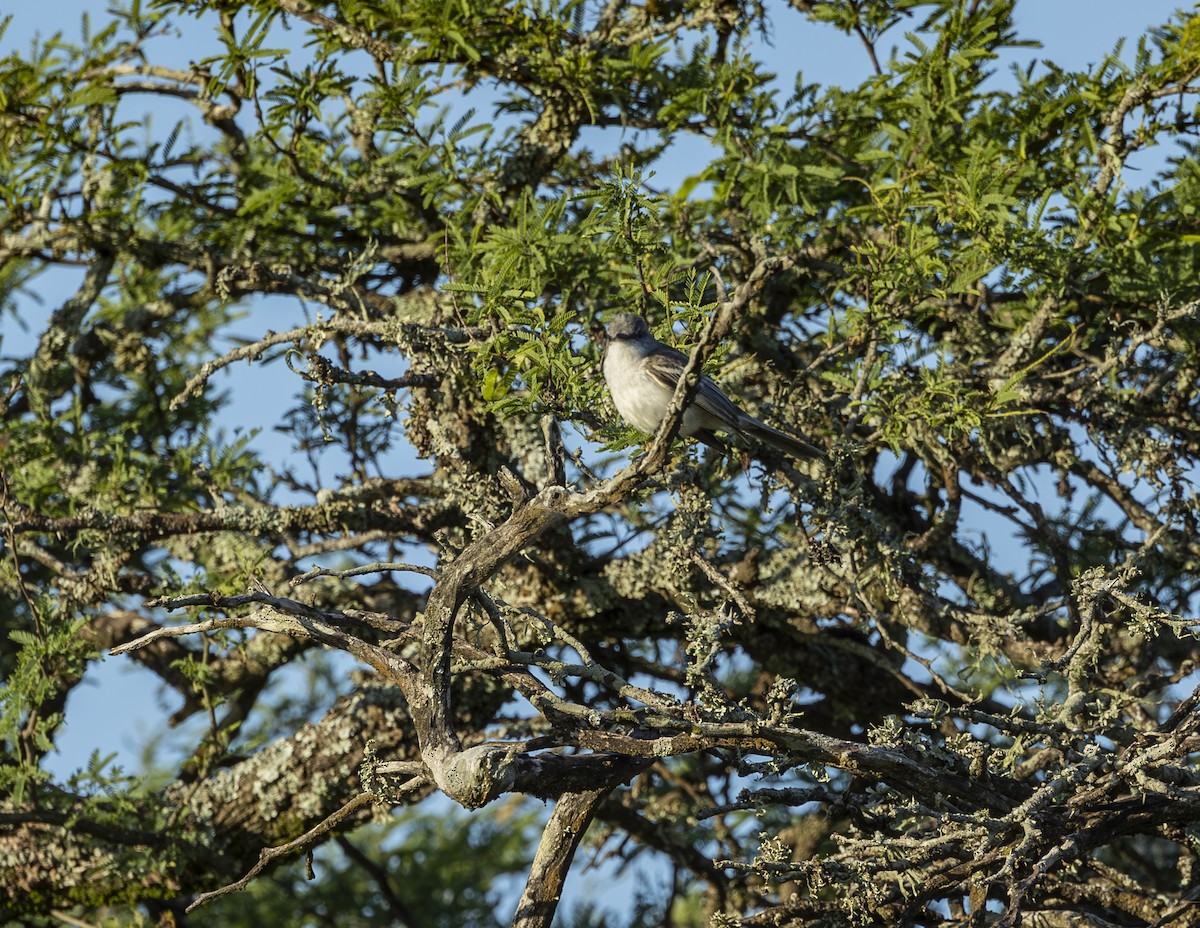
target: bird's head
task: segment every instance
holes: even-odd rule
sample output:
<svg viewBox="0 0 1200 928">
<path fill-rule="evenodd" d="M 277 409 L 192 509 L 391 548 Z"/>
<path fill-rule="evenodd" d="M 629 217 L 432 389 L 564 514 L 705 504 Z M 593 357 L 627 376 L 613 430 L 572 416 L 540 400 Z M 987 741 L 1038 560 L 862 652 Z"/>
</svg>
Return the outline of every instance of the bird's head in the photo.
<svg viewBox="0 0 1200 928">
<path fill-rule="evenodd" d="M 629 313 L 622 313 L 615 316 L 607 328 L 610 339 L 616 340 L 637 339 L 649 335 L 649 327 L 644 318 L 638 315 Z"/>
</svg>

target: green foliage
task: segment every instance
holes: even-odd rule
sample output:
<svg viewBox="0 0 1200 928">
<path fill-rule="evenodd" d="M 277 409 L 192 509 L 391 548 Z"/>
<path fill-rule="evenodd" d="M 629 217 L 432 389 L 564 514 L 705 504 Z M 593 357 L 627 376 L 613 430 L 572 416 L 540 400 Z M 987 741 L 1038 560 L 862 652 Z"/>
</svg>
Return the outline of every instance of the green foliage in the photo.
<svg viewBox="0 0 1200 928">
<path fill-rule="evenodd" d="M 317 845 L 314 882 L 293 859 L 187 916 L 189 923 L 504 924 L 509 879 L 528 870 L 542 818 L 506 793 L 520 788 L 551 802 L 604 786 L 591 842 L 645 877 L 628 915 L 633 924 L 973 924 L 988 906 L 1003 920 L 1096 916 L 1117 925 L 1175 919 L 1195 863 L 1194 648 L 1200 352 L 1200 171 L 1195 154 L 1200 16 L 1182 12 L 1077 71 L 1034 59 L 1012 0 L 837 0 L 766 7 L 753 2 L 134 0 L 0 59 L 0 600 L 0 916 L 61 910 L 97 924 L 165 923 L 200 894 L 240 879 L 269 847 Z M 603 498 L 616 453 L 647 440 L 616 417 L 599 371 L 604 325 L 619 311 L 645 314 L 657 338 L 689 351 L 725 297 L 734 321 L 706 368 L 749 412 L 819 443 L 830 458 L 799 468 L 745 452 L 686 454 Z M 57 770 L 53 753 L 102 653 L 149 634 L 114 660 L 137 661 L 161 682 L 167 705 L 138 770 L 116 764 L 106 731 L 80 770 Z M 775 34 L 817 42 L 833 29 L 861 43 L 865 80 L 842 88 L 769 71 L 753 38 Z M 472 815 L 446 812 L 447 756 L 482 747 L 524 774 L 493 781 L 505 799 Z M 596 926 L 614 918 L 584 900 L 564 923 Z M 596 759 L 632 772 L 620 788 L 587 766 Z M 186 61 L 163 41 L 175 33 L 203 42 Z M 389 801 L 396 821 L 359 827 Z"/>
<path fill-rule="evenodd" d="M 14 627 L 7 634 L 15 659 L 5 673 L 5 680 L 0 692 L 0 737 L 13 751 L 15 763 L 0 765 L 0 786 L 18 803 L 24 801 L 31 786 L 49 779 L 36 763 L 36 758 L 52 748 L 54 733 L 63 721 L 61 711 L 44 711 L 44 707 L 54 706 L 67 688 L 77 681 L 92 648 L 78 637 L 84 620 L 72 623 L 54 622 L 54 609 L 48 597 L 39 597 L 39 601 L 29 601 L 28 607 L 33 617 L 33 631 Z"/>
</svg>

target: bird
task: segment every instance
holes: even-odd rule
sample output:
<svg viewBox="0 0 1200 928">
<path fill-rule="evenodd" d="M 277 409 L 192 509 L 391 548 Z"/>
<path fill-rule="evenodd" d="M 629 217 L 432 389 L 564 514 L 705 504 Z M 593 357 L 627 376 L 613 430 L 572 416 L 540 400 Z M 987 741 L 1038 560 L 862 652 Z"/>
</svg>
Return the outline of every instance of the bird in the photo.
<svg viewBox="0 0 1200 928">
<path fill-rule="evenodd" d="M 644 317 L 630 313 L 620 313 L 613 318 L 607 330 L 609 338 L 603 361 L 603 374 L 615 407 L 625 422 L 641 431 L 652 435 L 656 433 L 670 404 L 680 377 L 689 359 L 683 352 L 655 340 Z M 739 408 L 708 376 L 702 374 L 694 399 L 684 413 L 679 432 L 682 436 L 693 437 L 723 452 L 727 446 L 714 434 L 716 430 L 729 431 L 750 442 L 762 442 L 798 460 L 804 461 L 825 459 L 824 452 L 803 440 L 770 426 Z"/>
</svg>

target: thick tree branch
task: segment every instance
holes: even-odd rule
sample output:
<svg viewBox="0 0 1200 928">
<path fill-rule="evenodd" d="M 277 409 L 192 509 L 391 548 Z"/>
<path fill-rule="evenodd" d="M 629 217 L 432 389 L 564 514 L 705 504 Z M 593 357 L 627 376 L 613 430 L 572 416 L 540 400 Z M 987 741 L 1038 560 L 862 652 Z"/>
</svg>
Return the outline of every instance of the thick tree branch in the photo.
<svg viewBox="0 0 1200 928">
<path fill-rule="evenodd" d="M 512 922 L 512 928 L 547 928 L 551 925 L 561 897 L 562 889 L 572 865 L 575 853 L 597 809 L 609 792 L 609 787 L 594 790 L 564 793 L 557 801 L 539 843 L 530 874 Z"/>
</svg>

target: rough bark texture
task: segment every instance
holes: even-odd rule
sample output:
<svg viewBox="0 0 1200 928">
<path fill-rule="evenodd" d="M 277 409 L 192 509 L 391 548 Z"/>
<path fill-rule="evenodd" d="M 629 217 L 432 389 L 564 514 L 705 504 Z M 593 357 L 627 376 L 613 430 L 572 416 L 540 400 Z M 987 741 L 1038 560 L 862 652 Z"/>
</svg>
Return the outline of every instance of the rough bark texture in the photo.
<svg viewBox="0 0 1200 928">
<path fill-rule="evenodd" d="M 1022 53 L 1011 3 L 800 3 L 769 8 L 726 0 L 546 5 L 169 0 L 82 40 L 0 59 L 0 312 L 33 327 L 0 361 L 0 917 L 228 924 L 471 922 L 489 889 L 456 872 L 452 807 L 480 823 L 506 822 L 519 801 L 552 803 L 514 924 L 549 925 L 581 840 L 670 879 L 647 923 L 796 926 L 1168 925 L 1189 918 L 1200 819 L 1195 622 L 1200 546 L 1194 479 L 1200 456 L 1200 324 L 1195 107 L 1200 21 L 1184 15 L 1156 29 L 1136 61 L 1073 72 L 1038 65 L 1008 90 L 988 77 L 1003 55 Z M 189 733 L 165 769 L 120 771 L 105 761 L 111 736 L 96 731 L 97 760 L 71 776 L 52 753 L 102 658 L 139 663 L 165 687 L 160 725 Z M 621 425 L 599 374 L 605 322 L 631 311 L 691 355 L 670 412 L 654 437 Z M 676 435 L 703 369 L 754 416 L 817 442 L 829 458 L 797 466 L 760 446 L 698 452 Z M 786 73 L 779 92 L 750 38 L 785 26 L 813 42 L 837 28 L 863 45 L 864 81 L 831 93 Z M 195 108 L 192 131 L 133 123 L 147 97 Z M 188 65 L 158 42 L 173 30 L 217 43 Z M 689 138 L 700 144 L 685 177 L 649 177 Z M 394 850 L 432 808 L 442 820 L 419 853 Z M 1177 160 L 1160 168 L 1138 161 L 1143 148 L 1176 145 Z M 32 298 L 65 280 L 73 292 L 41 312 Z M 295 861 L 326 852 L 318 880 L 302 881 Z M 425 861 L 448 883 L 430 892 Z"/>
</svg>

